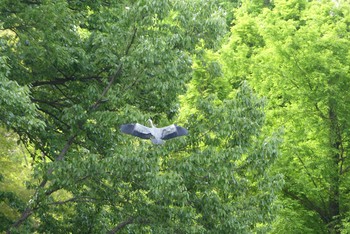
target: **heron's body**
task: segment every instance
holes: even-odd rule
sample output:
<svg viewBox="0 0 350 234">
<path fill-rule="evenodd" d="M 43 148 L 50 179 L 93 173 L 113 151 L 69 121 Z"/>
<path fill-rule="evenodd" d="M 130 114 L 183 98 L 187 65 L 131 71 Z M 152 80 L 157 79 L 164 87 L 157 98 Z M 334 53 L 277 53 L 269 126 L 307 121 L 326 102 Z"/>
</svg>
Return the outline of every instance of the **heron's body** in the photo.
<svg viewBox="0 0 350 234">
<path fill-rule="evenodd" d="M 167 126 L 162 128 L 158 128 L 154 126 L 151 120 L 149 120 L 151 124 L 152 127 L 147 127 L 143 125 L 137 123 L 135 124 L 128 124 L 122 125 L 120 129 L 124 133 L 132 135 L 139 137 L 143 139 L 151 139 L 151 141 L 155 144 L 163 144 L 165 139 L 166 140 L 170 139 L 172 138 L 181 136 L 189 134 L 188 133 L 188 132 L 185 128 L 175 125 L 175 124 Z"/>
</svg>

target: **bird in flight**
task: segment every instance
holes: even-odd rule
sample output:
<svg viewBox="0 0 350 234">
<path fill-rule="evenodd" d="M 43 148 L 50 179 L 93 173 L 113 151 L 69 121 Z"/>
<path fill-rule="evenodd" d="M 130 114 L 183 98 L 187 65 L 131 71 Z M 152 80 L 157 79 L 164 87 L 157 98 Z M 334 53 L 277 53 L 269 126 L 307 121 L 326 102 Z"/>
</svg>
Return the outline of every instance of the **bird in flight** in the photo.
<svg viewBox="0 0 350 234">
<path fill-rule="evenodd" d="M 180 126 L 178 126 L 174 124 L 164 127 L 160 128 L 155 127 L 151 119 L 147 120 L 151 123 L 151 127 L 147 127 L 138 123 L 134 124 L 127 124 L 121 125 L 120 130 L 124 133 L 139 137 L 140 138 L 145 139 L 149 139 L 155 144 L 163 144 L 165 139 L 166 140 L 177 137 L 187 135 L 188 133 L 187 129 L 184 128 Z"/>
</svg>

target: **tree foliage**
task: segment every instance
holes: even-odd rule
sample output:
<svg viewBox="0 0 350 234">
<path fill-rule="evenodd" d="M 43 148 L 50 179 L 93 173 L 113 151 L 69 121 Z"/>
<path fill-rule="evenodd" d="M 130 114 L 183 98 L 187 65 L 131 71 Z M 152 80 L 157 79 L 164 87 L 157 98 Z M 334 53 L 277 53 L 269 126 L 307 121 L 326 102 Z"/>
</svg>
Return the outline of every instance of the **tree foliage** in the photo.
<svg viewBox="0 0 350 234">
<path fill-rule="evenodd" d="M 18 139 L 14 133 L 4 129 L 0 129 L 0 143 L 1 147 L 0 154 L 0 165 L 1 169 L 0 178 L 0 231 L 6 231 L 6 227 L 12 224 L 13 220 L 19 215 L 17 211 L 24 208 L 27 200 L 32 196 L 32 191 L 26 188 L 25 182 L 31 180 L 30 174 L 31 168 L 29 161 L 29 155 L 25 153 L 25 150 L 23 146 L 18 146 L 17 143 Z"/>
<path fill-rule="evenodd" d="M 215 105 L 208 99 L 196 104 L 208 119 L 218 118 L 222 111 L 227 110 L 226 115 L 231 121 L 209 131 L 204 141 L 201 133 L 210 127 L 207 122 L 200 125 L 193 119 L 186 123 L 191 132 L 190 141 L 179 140 L 160 148 L 122 136 L 118 130 L 121 123 L 141 121 L 151 116 L 160 124 L 167 124 L 178 112 L 178 95 L 185 92 L 185 85 L 191 78 L 191 58 L 196 52 L 196 45 L 205 42 L 202 49 L 217 48 L 227 29 L 227 18 L 220 2 L 194 1 L 61 1 L 4 1 L 0 8 L 3 18 L 1 24 L 2 79 L 1 120 L 5 126 L 14 130 L 31 154 L 33 166 L 33 178 L 27 186 L 34 191 L 26 205 L 17 208 L 20 214 L 8 228 L 8 232 L 100 233 L 124 231 L 129 232 L 207 232 L 233 229 L 247 231 L 256 228 L 257 223 L 264 224 L 268 219 L 269 214 L 268 205 L 274 197 L 263 191 L 269 180 L 265 171 L 271 163 L 256 164 L 266 158 L 273 160 L 276 155 L 276 144 L 260 138 L 259 130 L 263 122 L 262 104 L 246 86 L 220 106 Z M 248 193 L 251 198 L 244 207 L 236 206 Z M 234 118 L 240 118 L 240 125 L 230 126 Z M 244 216 L 236 215 L 249 207 Z M 239 129 L 245 123 L 249 124 L 244 131 Z M 243 192 L 238 191 L 235 185 L 239 185 Z M 220 149 L 219 144 L 229 150 Z M 245 168 L 252 168 L 246 173 Z"/>
<path fill-rule="evenodd" d="M 16 1 L 2 0 L 0 6 L 0 135 L 0 228 L 9 233 L 35 232 L 40 233 L 318 233 L 347 233 L 349 229 L 349 108 L 349 45 L 350 4 L 344 1 L 318 1 L 296 0 L 255 1 L 202 0 L 186 1 L 172 0 L 150 1 L 140 0 L 106 1 L 46 0 Z M 189 136 L 171 140 L 161 147 L 121 133 L 118 126 L 131 122 L 143 123 L 150 117 L 160 126 L 177 121 L 189 130 Z"/>
<path fill-rule="evenodd" d="M 232 80 L 248 79 L 254 88 L 269 99 L 268 118 L 272 128 L 284 127 L 284 141 L 282 153 L 276 171 L 284 174 L 286 183 L 283 192 L 283 202 L 284 208 L 281 212 L 281 218 L 276 224 L 276 231 L 283 227 L 297 216 L 300 222 L 289 230 L 292 233 L 310 230 L 320 232 L 340 232 L 342 225 L 341 219 L 347 217 L 348 209 L 347 183 L 348 179 L 348 126 L 349 109 L 347 102 L 349 98 L 346 90 L 349 85 L 349 19 L 348 14 L 350 6 L 347 2 L 315 1 L 275 1 L 272 9 L 265 8 L 256 15 L 243 10 L 238 11 L 230 42 L 223 49 L 223 59 L 228 73 L 232 76 Z M 305 216 L 308 221 L 303 223 Z"/>
<path fill-rule="evenodd" d="M 183 118 L 188 119 L 191 136 L 189 136 L 190 146 L 188 150 L 189 156 L 187 164 L 191 163 L 196 166 L 186 165 L 186 170 L 190 179 L 186 180 L 194 182 L 189 186 L 197 189 L 194 205 L 202 214 L 200 221 L 209 233 L 216 233 L 231 232 L 238 233 L 265 232 L 269 230 L 270 224 L 274 217 L 274 209 L 272 205 L 283 182 L 279 174 L 272 175 L 270 169 L 276 158 L 279 138 L 278 133 L 268 137 L 260 132 L 265 121 L 264 108 L 264 101 L 255 96 L 245 81 L 236 88 L 232 88 L 224 97 L 221 92 L 228 87 L 218 84 L 227 82 L 216 75 L 215 62 L 208 59 L 207 67 L 197 67 L 194 72 L 194 76 L 187 94 L 183 98 L 184 103 Z M 206 83 L 209 75 L 211 82 Z"/>
</svg>

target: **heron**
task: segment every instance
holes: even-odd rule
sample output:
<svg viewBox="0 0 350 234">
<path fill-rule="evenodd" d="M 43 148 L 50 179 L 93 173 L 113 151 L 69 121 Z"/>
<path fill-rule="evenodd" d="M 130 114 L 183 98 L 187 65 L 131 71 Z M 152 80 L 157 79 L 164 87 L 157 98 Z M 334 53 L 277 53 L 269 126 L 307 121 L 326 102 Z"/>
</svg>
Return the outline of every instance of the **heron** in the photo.
<svg viewBox="0 0 350 234">
<path fill-rule="evenodd" d="M 174 124 L 164 127 L 160 128 L 157 128 L 153 123 L 151 119 L 148 119 L 149 122 L 151 126 L 151 128 L 138 123 L 134 124 L 125 124 L 121 125 L 120 130 L 124 133 L 139 137 L 140 138 L 145 139 L 149 139 L 155 144 L 164 144 L 166 140 L 177 137 L 183 136 L 188 134 L 188 130 L 180 126 L 178 126 Z"/>
</svg>

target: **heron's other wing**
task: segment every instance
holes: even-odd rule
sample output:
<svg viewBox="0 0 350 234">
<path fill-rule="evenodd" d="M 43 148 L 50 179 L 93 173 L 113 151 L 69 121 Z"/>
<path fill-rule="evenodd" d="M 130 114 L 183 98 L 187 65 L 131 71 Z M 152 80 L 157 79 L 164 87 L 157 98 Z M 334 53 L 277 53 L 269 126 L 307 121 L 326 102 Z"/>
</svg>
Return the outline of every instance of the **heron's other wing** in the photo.
<svg viewBox="0 0 350 234">
<path fill-rule="evenodd" d="M 143 139 L 150 139 L 152 136 L 150 129 L 150 128 L 147 127 L 137 123 L 135 124 L 129 124 L 121 125 L 121 126 L 120 130 L 124 133 L 132 135 L 139 137 Z"/>
<path fill-rule="evenodd" d="M 187 129 L 184 128 L 180 126 L 174 124 L 166 127 L 161 128 L 162 132 L 162 136 L 161 139 L 165 140 L 180 136 L 187 135 L 188 133 Z"/>
</svg>

